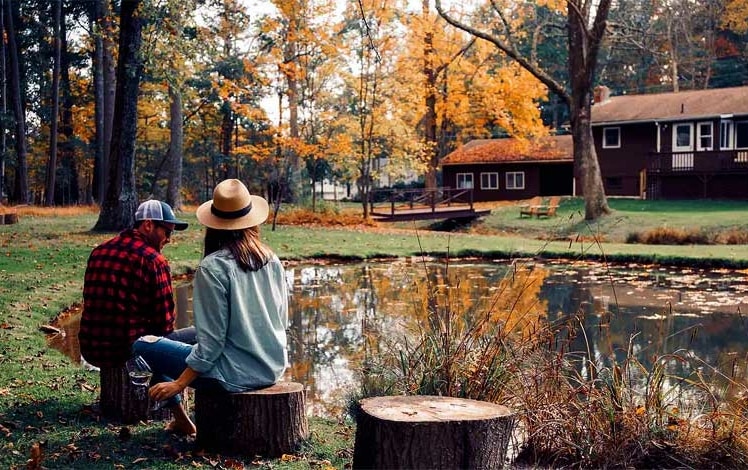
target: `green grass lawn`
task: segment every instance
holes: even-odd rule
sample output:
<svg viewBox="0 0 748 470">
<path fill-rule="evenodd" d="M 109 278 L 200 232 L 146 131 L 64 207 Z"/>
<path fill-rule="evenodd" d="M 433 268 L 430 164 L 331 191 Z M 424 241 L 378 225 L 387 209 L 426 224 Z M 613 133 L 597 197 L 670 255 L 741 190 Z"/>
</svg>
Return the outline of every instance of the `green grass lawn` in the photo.
<svg viewBox="0 0 748 470">
<path fill-rule="evenodd" d="M 41 444 L 44 468 L 191 468 L 198 465 L 211 466 L 211 456 L 192 455 L 190 443 L 160 433 L 161 422 L 123 429 L 99 420 L 89 407 L 97 398 L 98 375 L 83 370 L 49 348 L 38 326 L 49 323 L 61 310 L 81 300 L 82 279 L 89 250 L 112 234 L 90 233 L 97 216 L 90 214 L 37 216 L 21 214 L 19 224 L 0 226 L 0 448 L 0 466 L 4 468 L 24 468 L 34 443 Z M 454 233 L 427 231 L 423 225 L 403 223 L 376 227 L 338 228 L 281 226 L 273 232 L 268 225 L 263 228 L 263 236 L 285 261 L 322 257 L 349 259 L 414 256 L 423 253 L 437 256 L 546 257 L 593 258 L 740 267 L 748 266 L 748 245 L 654 246 L 621 243 L 631 231 L 663 226 L 698 227 L 714 231 L 729 228 L 748 229 L 748 202 L 658 202 L 611 199 L 612 214 L 590 225 L 582 220 L 583 205 L 579 199 L 563 202 L 555 219 L 520 219 L 517 205 L 501 206 L 468 230 Z M 314 419 L 311 423 L 312 434 L 309 446 L 289 460 L 260 461 L 258 465 L 273 468 L 342 468 L 350 464 L 353 434 L 351 424 Z M 182 216 L 192 224 L 188 230 L 176 233 L 173 242 L 163 250 L 177 275 L 195 267 L 200 259 L 202 232 L 191 213 Z M 220 465 L 231 466 L 224 460 Z"/>
</svg>

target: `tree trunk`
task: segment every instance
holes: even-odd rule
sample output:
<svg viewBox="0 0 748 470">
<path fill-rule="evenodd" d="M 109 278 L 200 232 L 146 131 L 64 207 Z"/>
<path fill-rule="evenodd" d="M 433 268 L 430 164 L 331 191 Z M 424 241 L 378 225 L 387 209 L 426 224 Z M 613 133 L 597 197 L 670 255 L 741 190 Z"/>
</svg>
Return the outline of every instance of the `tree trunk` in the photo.
<svg viewBox="0 0 748 470">
<path fill-rule="evenodd" d="M 75 156 L 73 117 L 73 111 L 74 103 L 71 89 L 70 72 L 70 55 L 68 50 L 67 31 L 65 19 L 66 15 L 65 5 L 63 2 L 61 14 L 61 29 L 60 38 L 61 42 L 60 99 L 60 123 L 59 134 L 65 138 L 59 145 L 59 152 L 61 159 L 61 167 L 64 171 L 65 179 L 57 182 L 55 202 L 63 204 L 79 204 L 84 196 L 80 191 L 79 178 L 79 166 Z"/>
<path fill-rule="evenodd" d="M 353 459 L 353 468 L 394 469 L 455 469 L 459 468 L 490 469 L 503 469 L 515 421 L 515 415 L 510 409 L 500 405 L 474 400 L 435 396 L 388 396 L 363 399 L 358 416 Z"/>
<path fill-rule="evenodd" d="M 429 5 L 431 0 L 422 0 L 422 19 L 424 23 L 423 28 L 429 28 L 425 31 L 423 49 L 424 55 L 423 72 L 425 83 L 425 97 L 426 113 L 423 119 L 425 150 L 429 156 L 425 185 L 427 190 L 435 190 L 437 186 L 437 179 L 436 175 L 439 164 L 439 157 L 436 132 L 437 127 L 436 118 L 436 74 L 434 68 L 434 58 L 433 31 L 425 24 L 429 21 L 430 11 Z"/>
<path fill-rule="evenodd" d="M 52 6 L 54 18 L 54 61 L 52 73 L 52 89 L 51 102 L 52 108 L 50 118 L 50 140 L 49 153 L 46 171 L 45 200 L 45 206 L 50 207 L 54 205 L 57 162 L 58 142 L 58 131 L 60 95 L 60 71 L 61 47 L 60 32 L 62 0 L 56 0 Z"/>
<path fill-rule="evenodd" d="M 585 220 L 593 220 L 610 212 L 605 195 L 600 169 L 595 150 L 591 126 L 592 81 L 597 61 L 597 55 L 604 30 L 605 20 L 596 20 L 592 31 L 588 30 L 586 23 L 589 13 L 585 15 L 580 2 L 569 1 L 567 15 L 569 50 L 569 75 L 571 83 L 570 113 L 575 169 L 575 175 L 582 188 L 585 201 Z M 597 14 L 607 18 L 607 10 L 610 2 L 601 2 Z"/>
<path fill-rule="evenodd" d="M 112 32 L 114 28 L 112 11 L 110 3 L 111 0 L 102 0 L 103 12 L 102 20 L 103 70 L 103 107 L 102 111 L 103 121 L 103 156 L 102 160 L 103 184 L 99 201 L 102 205 L 106 195 L 106 189 L 108 182 L 109 169 L 112 161 L 111 154 L 117 83 L 117 74 L 115 58 L 115 42 Z"/>
<path fill-rule="evenodd" d="M 17 162 L 15 176 L 14 198 L 17 203 L 24 204 L 29 202 L 27 150 L 25 127 L 25 112 L 22 99 L 19 53 L 15 34 L 13 2 L 9 0 L 5 0 L 4 9 L 10 64 L 8 72 L 10 76 L 10 93 L 15 123 L 15 145 Z M 19 3 L 15 2 L 15 8 L 19 8 Z"/>
<path fill-rule="evenodd" d="M 92 67 L 94 91 L 95 137 L 94 148 L 94 165 L 91 186 L 91 198 L 100 204 L 103 200 L 105 183 L 104 158 L 105 153 L 104 146 L 104 67 L 103 63 L 104 51 L 103 38 L 104 34 L 102 30 L 107 0 L 97 0 L 90 11 L 90 28 L 93 32 L 94 46 L 92 61 Z"/>
<path fill-rule="evenodd" d="M 5 172 L 7 156 L 7 137 L 6 126 L 3 122 L 0 126 L 0 206 L 3 202 L 6 195 Z M 3 116 L 7 116 L 7 86 L 8 78 L 6 56 L 7 58 L 7 45 L 5 40 L 0 43 L 0 53 L 1 69 L 0 71 L 2 83 L 2 87 L 0 91 L 2 95 L 2 102 L 0 112 Z M 4 0 L 0 0 L 0 33 L 5 34 L 6 28 Z"/>
<path fill-rule="evenodd" d="M 251 457 L 258 455 L 266 457 L 277 457 L 295 452 L 302 440 L 308 438 L 308 425 L 306 417 L 305 392 L 302 384 L 291 382 L 279 382 L 272 386 L 254 391 L 241 393 L 209 392 L 202 390 L 195 390 L 195 422 L 197 429 L 196 448 L 216 452 L 245 455 Z"/>
<path fill-rule="evenodd" d="M 110 158 L 110 168 L 105 199 L 97 222 L 93 230 L 100 231 L 118 231 L 132 226 L 137 202 L 134 173 L 136 130 L 137 132 L 137 107 L 140 79 L 142 75 L 142 64 L 140 55 L 142 24 L 143 18 L 136 13 L 141 0 L 123 0 L 121 5 L 120 24 L 120 33 L 115 110 L 114 114 L 119 117 L 113 128 Z"/>
<path fill-rule="evenodd" d="M 166 199 L 174 210 L 180 210 L 182 201 L 180 192 L 182 176 L 183 150 L 184 143 L 183 122 L 182 96 L 181 91 L 173 85 L 169 83 L 170 109 L 170 141 L 168 163 L 168 172 L 169 176 Z"/>
</svg>

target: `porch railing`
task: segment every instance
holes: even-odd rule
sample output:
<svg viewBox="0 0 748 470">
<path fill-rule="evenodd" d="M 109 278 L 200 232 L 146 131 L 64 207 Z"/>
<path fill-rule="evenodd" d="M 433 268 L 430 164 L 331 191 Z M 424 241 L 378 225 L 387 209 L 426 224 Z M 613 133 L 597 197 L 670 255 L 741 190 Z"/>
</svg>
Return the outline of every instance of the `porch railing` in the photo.
<svg viewBox="0 0 748 470">
<path fill-rule="evenodd" d="M 685 172 L 728 172 L 738 170 L 748 170 L 748 149 L 741 150 L 731 150 L 688 152 L 654 153 L 650 154 L 647 168 L 650 173 Z"/>
</svg>

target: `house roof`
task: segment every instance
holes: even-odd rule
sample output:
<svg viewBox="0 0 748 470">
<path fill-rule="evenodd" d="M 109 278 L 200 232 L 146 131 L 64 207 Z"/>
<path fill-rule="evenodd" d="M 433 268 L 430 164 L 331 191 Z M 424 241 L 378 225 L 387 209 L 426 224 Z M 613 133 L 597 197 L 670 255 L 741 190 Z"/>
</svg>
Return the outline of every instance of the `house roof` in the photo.
<svg viewBox="0 0 748 470">
<path fill-rule="evenodd" d="M 592 107 L 592 125 L 599 125 L 613 123 L 644 121 L 674 121 L 698 118 L 716 117 L 722 115 L 748 115 L 748 86 L 702 90 L 695 90 L 666 93 L 639 95 L 627 95 L 613 96 L 600 103 L 595 103 Z"/>
<path fill-rule="evenodd" d="M 441 165 L 447 165 L 473 163 L 505 163 L 528 162 L 542 162 L 573 161 L 572 135 L 561 135 L 544 137 L 530 140 L 523 140 L 515 138 L 489 139 L 478 139 L 470 141 L 444 157 Z"/>
</svg>

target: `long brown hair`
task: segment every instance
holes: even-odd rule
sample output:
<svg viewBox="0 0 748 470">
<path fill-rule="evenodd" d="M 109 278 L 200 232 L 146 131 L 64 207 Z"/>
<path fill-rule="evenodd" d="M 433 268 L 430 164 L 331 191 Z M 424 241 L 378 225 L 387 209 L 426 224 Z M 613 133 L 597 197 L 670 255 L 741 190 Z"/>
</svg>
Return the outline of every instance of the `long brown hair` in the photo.
<svg viewBox="0 0 748 470">
<path fill-rule="evenodd" d="M 206 228 L 204 243 L 204 257 L 210 254 L 223 249 L 227 249 L 232 255 L 243 271 L 257 271 L 267 264 L 273 256 L 273 251 L 260 240 L 260 235 L 259 226 L 236 230 L 221 230 L 210 228 Z"/>
</svg>

